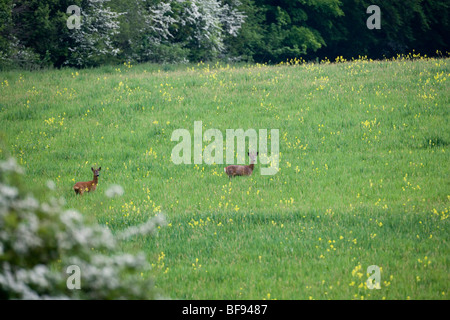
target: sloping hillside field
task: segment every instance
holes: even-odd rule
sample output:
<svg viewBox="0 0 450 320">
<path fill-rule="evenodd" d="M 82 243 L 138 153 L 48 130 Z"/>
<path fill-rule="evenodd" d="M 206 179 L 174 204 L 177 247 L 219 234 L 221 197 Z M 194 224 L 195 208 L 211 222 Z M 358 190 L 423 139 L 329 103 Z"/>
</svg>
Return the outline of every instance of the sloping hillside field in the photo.
<svg viewBox="0 0 450 320">
<path fill-rule="evenodd" d="M 121 244 L 123 251 L 133 253 L 143 251 L 154 266 L 142 278 L 153 277 L 162 295 L 177 299 L 448 299 L 449 289 L 450 130 L 449 59 L 431 59 L 409 55 L 386 61 L 370 61 L 363 57 L 350 61 L 339 58 L 336 62 L 305 63 L 295 60 L 275 66 L 208 64 L 169 66 L 123 64 L 115 67 L 81 70 L 72 69 L 0 73 L 0 125 L 2 133 L 1 158 L 13 155 L 26 170 L 26 183 L 35 190 L 46 190 L 49 179 L 55 183 L 54 196 L 66 198 L 66 207 L 78 210 L 91 221 L 105 226 L 115 232 L 146 221 L 160 212 L 166 216 L 167 224 L 154 236 L 138 236 Z M 248 150 L 259 152 L 252 175 L 229 178 L 223 169 L 245 155 L 244 162 L 249 163 Z M 93 180 L 92 168 L 101 168 L 97 190 L 78 196 L 73 189 L 75 182 Z M 121 185 L 124 195 L 110 198 L 104 192 L 113 185 Z M 246 137 L 244 148 L 239 135 L 242 131 Z"/>
</svg>

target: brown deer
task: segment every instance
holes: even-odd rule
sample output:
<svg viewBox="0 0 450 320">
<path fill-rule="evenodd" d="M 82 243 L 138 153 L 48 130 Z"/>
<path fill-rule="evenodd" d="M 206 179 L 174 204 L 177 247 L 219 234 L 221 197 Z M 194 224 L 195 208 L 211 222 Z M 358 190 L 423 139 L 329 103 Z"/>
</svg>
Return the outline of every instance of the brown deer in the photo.
<svg viewBox="0 0 450 320">
<path fill-rule="evenodd" d="M 250 164 L 248 165 L 233 165 L 227 166 L 224 170 L 231 180 L 231 177 L 240 176 L 250 176 L 252 173 L 254 168 L 254 164 L 256 160 L 256 156 L 258 155 L 258 152 L 254 153 L 255 152 L 249 152 L 248 155 L 250 159 Z"/>
<path fill-rule="evenodd" d="M 99 170 L 100 172 L 101 168 L 100 166 L 97 170 L 91 167 L 92 173 L 93 171 L 94 176 L 92 181 L 83 182 L 79 182 L 75 184 L 73 188 L 76 194 L 82 195 L 85 191 L 90 192 L 95 190 L 98 184 Z"/>
</svg>

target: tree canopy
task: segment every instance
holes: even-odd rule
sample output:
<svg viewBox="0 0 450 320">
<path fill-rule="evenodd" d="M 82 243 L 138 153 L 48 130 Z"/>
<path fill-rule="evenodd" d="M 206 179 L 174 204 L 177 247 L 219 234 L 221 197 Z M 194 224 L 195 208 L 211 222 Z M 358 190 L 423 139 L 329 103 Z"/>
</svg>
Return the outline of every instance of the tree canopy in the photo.
<svg viewBox="0 0 450 320">
<path fill-rule="evenodd" d="M 381 58 L 414 51 L 430 55 L 439 51 L 445 53 L 449 50 L 449 38 L 445 35 L 449 27 L 449 3 L 444 0 L 409 0 L 405 2 L 370 0 L 161 0 L 0 0 L 0 68 L 16 67 L 37 68 L 48 66 L 62 66 L 87 67 L 126 61 L 166 63 L 170 62 L 199 61 L 220 59 L 276 63 L 294 58 L 313 59 L 317 58 L 343 56 L 348 58 L 364 54 L 372 58 Z M 380 9 L 380 29 L 369 29 L 365 23 L 370 16 L 366 9 L 371 5 L 377 5 Z M 80 28 L 69 28 L 67 22 L 75 13 L 67 9 L 72 5 L 80 7 Z"/>
</svg>

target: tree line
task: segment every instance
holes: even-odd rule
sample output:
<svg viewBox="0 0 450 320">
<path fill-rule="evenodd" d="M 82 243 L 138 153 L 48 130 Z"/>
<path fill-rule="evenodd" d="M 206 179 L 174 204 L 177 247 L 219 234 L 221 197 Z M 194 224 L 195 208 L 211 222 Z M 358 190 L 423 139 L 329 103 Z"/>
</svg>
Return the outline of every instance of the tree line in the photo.
<svg viewBox="0 0 450 320">
<path fill-rule="evenodd" d="M 135 0 L 0 0 L 0 69 L 19 67 L 30 69 L 53 66 L 90 67 L 127 61 L 140 62 L 171 63 L 221 60 L 277 63 L 295 58 L 312 59 L 341 56 L 349 58 L 361 55 L 376 59 L 414 51 L 434 56 L 437 50 L 445 54 L 449 49 L 449 2 L 444 0 L 410 0 L 406 1 L 368 0 Z M 369 29 L 366 24 L 368 18 L 367 7 L 377 5 L 380 9 L 380 29 Z"/>
</svg>

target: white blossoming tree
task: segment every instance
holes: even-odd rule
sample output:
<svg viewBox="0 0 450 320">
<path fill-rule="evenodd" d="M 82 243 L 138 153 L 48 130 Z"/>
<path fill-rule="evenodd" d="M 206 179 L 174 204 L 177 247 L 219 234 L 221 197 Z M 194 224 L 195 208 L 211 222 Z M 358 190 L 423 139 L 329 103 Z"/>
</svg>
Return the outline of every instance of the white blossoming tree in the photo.
<svg viewBox="0 0 450 320">
<path fill-rule="evenodd" d="M 126 23 L 140 26 L 130 38 L 133 55 L 132 59 L 139 61 L 171 62 L 176 61 L 185 61 L 189 58 L 195 60 L 215 58 L 225 51 L 224 38 L 229 37 L 236 37 L 246 17 L 236 8 L 241 4 L 238 0 L 163 0 L 159 1 L 145 0 L 135 0 L 129 4 L 133 7 L 129 15 L 124 15 L 125 19 L 135 19 Z"/>
<path fill-rule="evenodd" d="M 135 50 L 138 54 L 137 60 L 140 61 L 171 62 L 183 60 L 185 55 L 180 49 L 180 45 L 174 42 L 174 37 L 171 32 L 173 30 L 178 18 L 172 7 L 173 1 L 171 0 L 149 5 L 146 1 L 137 0 L 139 4 L 139 11 L 141 14 L 143 22 L 142 27 L 139 31 L 140 35 L 138 42 L 139 49 Z"/>
<path fill-rule="evenodd" d="M 80 28 L 74 28 L 69 31 L 69 37 L 71 44 L 68 49 L 69 53 L 68 57 L 65 63 L 67 65 L 79 67 L 94 66 L 108 60 L 111 56 L 115 56 L 119 53 L 119 49 L 113 44 L 113 36 L 119 33 L 119 16 L 125 13 L 118 13 L 111 10 L 106 4 L 110 0 L 83 0 L 81 6 Z"/>
<path fill-rule="evenodd" d="M 245 16 L 235 8 L 240 4 L 238 0 L 230 1 L 228 5 L 224 1 L 218 0 L 193 0 L 189 1 L 180 1 L 184 9 L 181 13 L 180 18 L 180 22 L 183 27 L 183 32 L 188 35 L 186 39 L 189 47 L 194 48 L 196 47 L 200 50 L 193 50 L 194 55 L 193 58 L 197 60 L 214 58 L 224 51 L 224 40 L 226 35 L 236 36 L 244 21 Z"/>
</svg>

